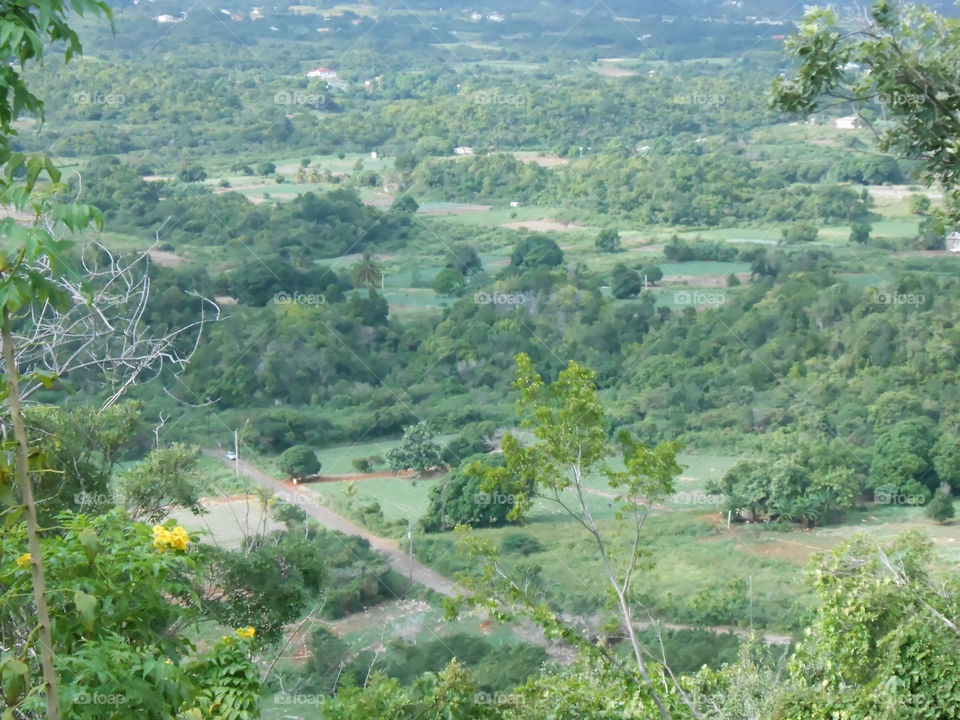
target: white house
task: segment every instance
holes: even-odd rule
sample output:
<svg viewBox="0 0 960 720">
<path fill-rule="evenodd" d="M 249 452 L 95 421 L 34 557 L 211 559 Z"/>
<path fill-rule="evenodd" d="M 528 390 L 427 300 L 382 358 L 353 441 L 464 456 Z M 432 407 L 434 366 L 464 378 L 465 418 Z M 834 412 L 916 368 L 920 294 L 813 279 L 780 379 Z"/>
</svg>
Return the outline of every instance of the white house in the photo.
<svg viewBox="0 0 960 720">
<path fill-rule="evenodd" d="M 308 72 L 306 77 L 314 78 L 329 79 L 333 79 L 337 78 L 337 72 L 325 67 L 318 67 Z"/>
<path fill-rule="evenodd" d="M 945 246 L 947 251 L 955 253 L 960 253 L 960 232 L 954 231 L 947 237 Z"/>
<path fill-rule="evenodd" d="M 470 146 L 459 146 L 454 149 L 454 155 L 474 155 L 474 148 Z"/>
<path fill-rule="evenodd" d="M 854 115 L 855 116 L 847 116 L 838 118 L 835 120 L 836 128 L 843 130 L 851 130 L 863 127 L 863 122 L 859 117 Z"/>
</svg>

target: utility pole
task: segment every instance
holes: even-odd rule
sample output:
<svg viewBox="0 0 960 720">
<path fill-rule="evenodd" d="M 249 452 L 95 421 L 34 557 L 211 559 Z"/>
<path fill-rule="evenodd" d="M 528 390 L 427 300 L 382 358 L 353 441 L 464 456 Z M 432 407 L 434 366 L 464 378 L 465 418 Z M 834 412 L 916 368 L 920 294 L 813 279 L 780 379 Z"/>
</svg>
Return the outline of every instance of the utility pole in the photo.
<svg viewBox="0 0 960 720">
<path fill-rule="evenodd" d="M 240 474 L 240 467 L 239 444 L 239 430 L 235 428 L 235 448 L 234 452 L 235 458 L 234 458 L 236 474 L 238 478 Z"/>
<path fill-rule="evenodd" d="M 750 612 L 749 610 L 750 625 L 751 631 L 753 628 L 753 590 L 752 575 L 749 575 L 749 602 Z"/>
</svg>

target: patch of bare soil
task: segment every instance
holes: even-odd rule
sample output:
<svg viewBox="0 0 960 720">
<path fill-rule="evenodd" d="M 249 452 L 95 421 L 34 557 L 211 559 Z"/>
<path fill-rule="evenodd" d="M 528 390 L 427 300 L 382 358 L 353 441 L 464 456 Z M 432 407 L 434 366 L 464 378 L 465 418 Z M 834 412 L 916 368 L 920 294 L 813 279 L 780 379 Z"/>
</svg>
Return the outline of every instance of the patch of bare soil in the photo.
<svg viewBox="0 0 960 720">
<path fill-rule="evenodd" d="M 145 251 L 151 261 L 162 267 L 173 267 L 185 261 L 186 258 L 170 252 L 152 249 Z"/>
<path fill-rule="evenodd" d="M 489 211 L 492 206 L 479 204 L 459 204 L 455 206 L 425 209 L 418 210 L 418 214 L 429 216 L 448 215 L 457 215 L 470 214 Z"/>
<path fill-rule="evenodd" d="M 190 532 L 205 531 L 210 534 L 202 541 L 229 547 L 239 547 L 249 536 L 263 532 L 270 532 L 284 528 L 283 524 L 273 519 L 263 508 L 259 499 L 248 494 L 230 497 L 219 497 L 203 498 L 201 504 L 207 512 L 199 516 L 195 516 L 187 510 L 177 510 L 169 515 Z"/>
<path fill-rule="evenodd" d="M 615 66 L 603 65 L 593 67 L 593 69 L 596 73 L 606 77 L 624 78 L 629 77 L 633 77 L 639 74 L 635 71 Z"/>
<path fill-rule="evenodd" d="M 402 478 L 409 478 L 414 476 L 413 471 L 406 470 L 395 474 L 389 471 L 366 473 L 337 474 L 325 475 L 319 474 L 298 479 L 298 484 L 320 483 L 341 482 L 363 480 L 384 479 L 393 477 Z"/>
<path fill-rule="evenodd" d="M 369 197 L 364 200 L 364 204 L 373 207 L 389 207 L 394 201 L 394 196 L 387 194 L 379 194 L 373 197 Z"/>
<path fill-rule="evenodd" d="M 255 190 L 267 190 L 276 186 L 275 184 L 257 183 L 248 183 L 250 184 L 235 185 L 228 187 L 215 187 L 212 192 L 215 194 L 220 194 L 230 192 L 241 192 Z"/>
<path fill-rule="evenodd" d="M 390 471 L 382 471 L 367 473 L 332 474 L 328 475 L 321 474 L 300 478 L 297 484 L 323 483 L 394 478 L 403 479 L 413 478 L 422 479 L 429 479 L 442 476 L 448 471 L 444 468 L 434 468 L 425 471 L 418 476 L 411 469 L 394 473 Z"/>
<path fill-rule="evenodd" d="M 534 163 L 541 166 L 549 168 L 560 166 L 564 166 L 570 163 L 569 159 L 559 157 L 552 154 L 550 154 L 528 156 L 515 156 L 518 161 L 526 163 Z"/>
<path fill-rule="evenodd" d="M 679 276 L 672 276 L 660 281 L 660 285 L 664 287 L 678 285 L 690 286 L 699 288 L 708 287 L 727 287 L 727 275 L 705 275 L 701 276 L 691 275 L 681 275 Z M 741 282 L 747 282 L 750 278 L 749 272 L 735 274 Z"/>
<path fill-rule="evenodd" d="M 383 603 L 350 615 L 328 624 L 328 628 L 336 634 L 341 635 L 364 631 L 374 628 L 381 628 L 385 623 L 395 627 L 400 620 L 426 614 L 431 610 L 431 606 L 423 600 L 410 599 L 393 602 Z"/>
<path fill-rule="evenodd" d="M 508 229 L 518 230 L 525 229 L 534 232 L 547 232 L 551 231 L 570 232 L 587 230 L 587 227 L 574 223 L 565 223 L 552 219 L 544 219 L 540 220 L 520 221 L 505 224 L 501 226 Z"/>
<path fill-rule="evenodd" d="M 0 207 L 0 218 L 12 218 L 19 224 L 27 226 L 33 225 L 36 218 L 34 214 L 14 210 L 8 207 Z"/>
<path fill-rule="evenodd" d="M 932 199 L 939 199 L 943 197 L 943 193 L 934 190 L 923 188 L 911 191 L 910 186 L 902 185 L 881 185 L 879 186 L 868 186 L 869 191 L 874 197 L 885 198 L 902 199 L 914 194 L 926 195 Z"/>
</svg>

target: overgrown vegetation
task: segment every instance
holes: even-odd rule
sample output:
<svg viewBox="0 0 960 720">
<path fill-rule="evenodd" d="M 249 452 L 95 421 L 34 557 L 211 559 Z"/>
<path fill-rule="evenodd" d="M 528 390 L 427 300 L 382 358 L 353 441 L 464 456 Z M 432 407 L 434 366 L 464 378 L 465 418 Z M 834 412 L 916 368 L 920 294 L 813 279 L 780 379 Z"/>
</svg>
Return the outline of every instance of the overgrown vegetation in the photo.
<svg viewBox="0 0 960 720">
<path fill-rule="evenodd" d="M 956 550 L 950 546 L 960 474 L 958 355 L 957 220 L 958 25 L 925 7 L 878 0 L 865 15 L 811 8 L 793 36 L 790 3 L 612 2 L 588 8 L 523 0 L 500 12 L 432 3 L 182 9 L 174 0 L 119 7 L 40 0 L 0 12 L 0 43 L 10 61 L 0 73 L 0 330 L 5 378 L 0 482 L 0 693 L 6 718 L 542 718 L 952 718 L 959 714 Z M 248 463 L 291 483 L 267 482 Z"/>
</svg>

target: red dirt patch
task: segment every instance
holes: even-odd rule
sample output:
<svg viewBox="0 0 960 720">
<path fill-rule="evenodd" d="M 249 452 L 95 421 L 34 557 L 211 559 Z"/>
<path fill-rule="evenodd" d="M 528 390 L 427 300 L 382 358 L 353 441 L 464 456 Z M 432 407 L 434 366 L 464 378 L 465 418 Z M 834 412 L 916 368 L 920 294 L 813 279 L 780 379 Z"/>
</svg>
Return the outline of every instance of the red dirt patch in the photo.
<svg viewBox="0 0 960 720">
<path fill-rule="evenodd" d="M 316 475 L 299 478 L 295 484 L 325 483 L 363 480 L 384 479 L 393 477 L 402 478 L 406 478 L 413 477 L 414 473 L 411 471 L 402 471 L 395 474 L 389 471 L 384 471 L 380 472 L 325 475 Z"/>
</svg>

